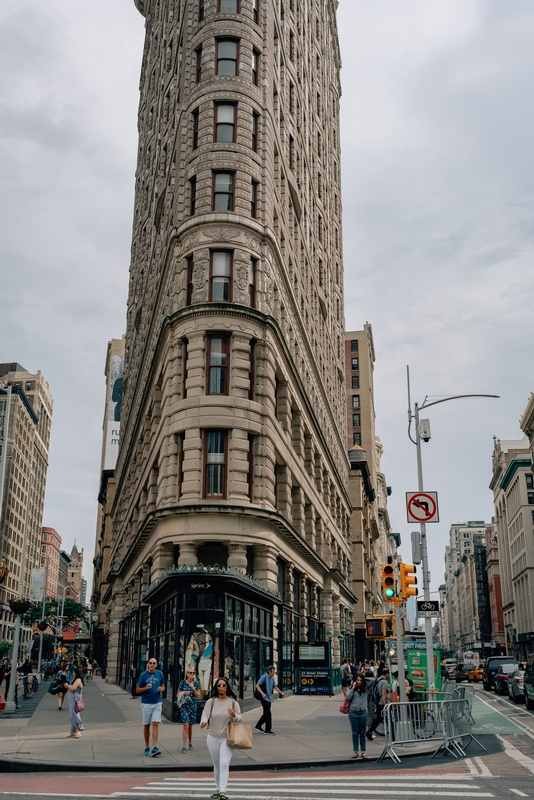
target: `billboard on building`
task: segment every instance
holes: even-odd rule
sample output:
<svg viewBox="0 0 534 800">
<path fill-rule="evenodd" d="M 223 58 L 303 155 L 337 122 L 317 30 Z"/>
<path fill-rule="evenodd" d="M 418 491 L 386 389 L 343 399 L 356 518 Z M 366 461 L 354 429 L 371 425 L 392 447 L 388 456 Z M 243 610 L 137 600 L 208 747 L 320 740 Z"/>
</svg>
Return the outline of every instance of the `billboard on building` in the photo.
<svg viewBox="0 0 534 800">
<path fill-rule="evenodd" d="M 104 459 L 104 470 L 114 470 L 116 465 L 119 447 L 120 425 L 120 417 L 122 401 L 122 387 L 123 379 L 124 357 L 119 355 L 112 355 L 111 360 L 109 378 L 105 436 Z"/>
</svg>

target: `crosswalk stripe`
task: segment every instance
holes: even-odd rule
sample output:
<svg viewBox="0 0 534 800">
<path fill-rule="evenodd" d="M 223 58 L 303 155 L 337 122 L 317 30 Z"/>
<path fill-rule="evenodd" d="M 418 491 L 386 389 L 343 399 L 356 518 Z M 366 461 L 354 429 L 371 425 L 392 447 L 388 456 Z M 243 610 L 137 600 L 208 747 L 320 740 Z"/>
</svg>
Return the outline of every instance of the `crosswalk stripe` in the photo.
<svg viewBox="0 0 534 800">
<path fill-rule="evenodd" d="M 377 796 L 383 796 L 393 793 L 397 796 L 422 797 L 485 798 L 495 796 L 488 792 L 472 791 L 478 787 L 470 787 L 470 791 L 459 791 L 457 786 L 442 786 L 439 791 L 431 790 L 429 786 L 419 786 L 418 789 L 400 790 L 392 786 L 388 793 L 388 787 L 384 786 L 371 789 L 362 787 L 359 781 L 357 786 L 353 785 L 347 788 L 337 787 L 331 789 L 306 787 L 293 788 L 286 785 L 280 785 L 276 787 L 254 786 L 254 794 L 255 800 L 261 800 L 274 797 L 273 790 L 277 792 L 278 796 L 291 798 L 297 796 L 310 797 L 324 795 L 332 798 L 358 797 L 363 800 L 362 796 L 370 798 Z M 117 793 L 113 796 L 142 796 L 146 797 L 151 795 L 159 797 L 176 796 L 178 790 L 184 791 L 188 794 L 205 793 L 207 787 L 192 783 L 190 785 L 170 786 L 162 786 L 146 785 L 142 787 L 136 787 L 127 792 Z M 250 786 L 232 784 L 227 790 L 233 795 L 250 795 Z M 266 791 L 270 793 L 261 794 Z"/>
</svg>

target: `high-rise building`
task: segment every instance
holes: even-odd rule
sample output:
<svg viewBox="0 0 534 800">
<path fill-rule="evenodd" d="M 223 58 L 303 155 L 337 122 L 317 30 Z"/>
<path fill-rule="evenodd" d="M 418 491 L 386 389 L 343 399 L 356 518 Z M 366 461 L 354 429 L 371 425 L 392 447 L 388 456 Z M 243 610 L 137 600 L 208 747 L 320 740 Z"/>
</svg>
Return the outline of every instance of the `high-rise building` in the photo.
<svg viewBox="0 0 534 800">
<path fill-rule="evenodd" d="M 381 582 L 381 565 L 391 557 L 396 563 L 398 559 L 397 548 L 400 543 L 400 535 L 392 533 L 387 506 L 387 497 L 391 491 L 381 470 L 382 443 L 375 433 L 375 414 L 373 377 L 375 358 L 375 351 L 371 324 L 366 323 L 362 330 L 344 333 L 347 433 L 346 446 L 351 455 L 351 470 L 349 476 L 349 490 L 352 508 L 351 521 L 353 580 L 353 591 L 358 600 L 355 613 L 356 660 L 380 656 L 382 644 L 366 639 L 366 618 L 375 614 L 392 614 L 392 605 L 384 601 Z"/>
<path fill-rule="evenodd" d="M 115 497 L 115 469 L 119 447 L 120 424 L 124 362 L 124 336 L 120 339 L 113 339 L 108 342 L 104 372 L 106 380 L 106 393 L 102 447 L 95 548 L 93 563 L 93 584 L 91 602 L 93 654 L 99 664 L 105 665 L 107 660 L 107 644 L 109 636 L 110 620 L 108 609 L 111 600 L 110 587 L 108 580 L 113 529 L 111 513 Z"/>
<path fill-rule="evenodd" d="M 41 549 L 41 560 L 40 567 L 45 569 L 44 578 L 44 584 L 47 597 L 58 597 L 58 584 L 61 544 L 62 540 L 56 530 L 45 526 L 42 530 Z"/>
<path fill-rule="evenodd" d="M 495 522 L 499 555 L 503 614 L 507 651 L 523 661 L 531 653 L 534 643 L 534 549 L 532 545 L 534 530 L 534 477 L 532 469 L 532 453 L 528 435 L 521 440 L 500 440 L 495 437 L 492 458 L 492 478 L 490 484 L 494 496 Z M 525 428 L 525 414 L 521 420 Z"/>
<path fill-rule="evenodd" d="M 4 388 L 11 387 L 11 400 L 8 408 L 7 391 L 0 392 L 0 440 L 2 447 L 0 462 L 4 474 L 0 520 L 0 555 L 9 570 L 6 581 L 0 588 L 0 637 L 11 641 L 13 616 L 7 603 L 15 596 L 29 596 L 31 583 L 31 569 L 41 567 L 41 535 L 53 405 L 48 383 L 44 379 L 40 371 L 35 374 L 27 372 L 19 363 L 0 363 L 0 383 Z M 29 628 L 22 628 L 22 643 L 29 639 L 31 632 Z"/>
<path fill-rule="evenodd" d="M 218 673 L 226 673 L 240 696 L 252 692 L 255 678 L 268 663 L 275 661 L 282 686 L 295 686 L 296 642 L 332 639 L 334 664 L 354 633 L 344 375 L 339 124 L 340 60 L 334 4 L 331 0 L 267 3 L 254 0 L 209 0 L 184 4 L 168 0 L 135 0 L 147 23 L 140 89 L 139 144 L 125 350 L 120 452 L 117 463 L 110 578 L 108 676 L 127 684 L 144 665 L 147 649 L 168 667 L 170 693 L 163 710 L 169 715 L 175 684 L 188 664 L 195 664 L 204 697 Z"/>
<path fill-rule="evenodd" d="M 70 554 L 70 560 L 66 596 L 78 602 L 83 603 L 82 597 L 83 595 L 82 585 L 83 577 L 83 565 L 84 551 L 83 547 L 79 552 L 75 541 Z M 85 591 L 86 594 L 86 586 Z"/>
</svg>

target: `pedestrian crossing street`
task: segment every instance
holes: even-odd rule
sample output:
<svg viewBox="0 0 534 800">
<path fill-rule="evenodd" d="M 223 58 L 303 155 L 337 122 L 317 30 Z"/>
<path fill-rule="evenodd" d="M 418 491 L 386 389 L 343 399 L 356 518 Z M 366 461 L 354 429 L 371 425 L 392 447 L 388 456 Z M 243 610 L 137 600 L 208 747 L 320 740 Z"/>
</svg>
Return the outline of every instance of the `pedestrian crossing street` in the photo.
<svg viewBox="0 0 534 800">
<path fill-rule="evenodd" d="M 245 775 L 241 777 L 231 776 L 226 792 L 232 800 L 290 800 L 327 798 L 331 800 L 348 800 L 352 798 L 359 800 L 373 800 L 386 797 L 407 798 L 488 798 L 496 796 L 489 791 L 485 781 L 476 776 L 454 774 L 442 775 L 390 775 L 386 771 L 379 775 L 370 775 L 356 772 L 349 776 L 326 775 L 308 776 L 267 776 L 252 778 Z M 115 793 L 112 797 L 143 798 L 165 797 L 180 798 L 208 798 L 214 790 L 214 778 L 190 776 L 167 778 L 134 788 L 126 792 Z"/>
</svg>

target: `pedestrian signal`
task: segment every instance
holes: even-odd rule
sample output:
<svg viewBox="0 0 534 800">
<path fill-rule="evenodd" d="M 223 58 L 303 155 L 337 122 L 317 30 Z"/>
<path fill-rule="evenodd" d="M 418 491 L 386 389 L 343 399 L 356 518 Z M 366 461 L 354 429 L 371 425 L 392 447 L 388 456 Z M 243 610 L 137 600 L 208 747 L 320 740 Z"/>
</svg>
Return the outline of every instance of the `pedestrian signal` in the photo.
<svg viewBox="0 0 534 800">
<path fill-rule="evenodd" d="M 382 580 L 382 588 L 383 596 L 386 601 L 392 602 L 395 598 L 396 595 L 395 588 L 394 569 L 392 564 L 381 564 Z"/>
<path fill-rule="evenodd" d="M 399 566 L 400 573 L 401 593 L 402 598 L 405 602 L 411 596 L 417 597 L 417 588 L 416 567 L 412 564 L 401 563 Z"/>
<path fill-rule="evenodd" d="M 366 621 L 366 634 L 367 638 L 384 638 L 384 622 L 383 618 L 368 618 Z"/>
</svg>

